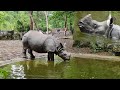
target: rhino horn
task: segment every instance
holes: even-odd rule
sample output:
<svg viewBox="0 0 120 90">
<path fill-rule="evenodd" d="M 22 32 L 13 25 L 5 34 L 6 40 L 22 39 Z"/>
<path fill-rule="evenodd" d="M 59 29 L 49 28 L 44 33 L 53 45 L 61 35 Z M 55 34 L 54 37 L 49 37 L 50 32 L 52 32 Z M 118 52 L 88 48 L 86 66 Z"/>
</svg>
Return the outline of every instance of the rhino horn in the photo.
<svg viewBox="0 0 120 90">
<path fill-rule="evenodd" d="M 89 14 L 85 17 L 91 17 L 91 14 Z"/>
<path fill-rule="evenodd" d="M 109 11 L 109 15 L 107 21 L 107 26 L 109 26 L 113 24 L 114 19 L 111 15 L 111 11 Z"/>
<path fill-rule="evenodd" d="M 85 16 L 84 20 L 87 19 L 88 20 L 92 20 L 91 14 L 89 14 Z"/>
<path fill-rule="evenodd" d="M 109 11 L 108 21 L 109 20 L 111 19 L 111 11 Z"/>
</svg>

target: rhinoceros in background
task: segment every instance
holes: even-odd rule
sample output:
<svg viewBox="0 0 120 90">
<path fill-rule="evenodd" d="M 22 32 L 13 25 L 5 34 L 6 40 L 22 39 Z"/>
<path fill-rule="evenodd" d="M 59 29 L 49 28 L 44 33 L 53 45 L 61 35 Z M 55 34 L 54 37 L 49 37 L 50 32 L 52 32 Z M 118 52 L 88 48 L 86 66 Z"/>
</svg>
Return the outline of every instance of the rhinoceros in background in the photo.
<svg viewBox="0 0 120 90">
<path fill-rule="evenodd" d="M 30 54 L 31 59 L 34 59 L 35 57 L 32 52 L 32 50 L 39 53 L 48 53 L 48 60 L 54 61 L 54 54 L 58 55 L 60 57 L 64 60 L 70 60 L 70 55 L 64 48 L 62 44 L 63 43 L 61 43 L 56 39 L 54 39 L 56 38 L 50 35 L 47 35 L 40 32 L 40 31 L 31 30 L 29 31 L 25 34 L 24 35 L 22 39 L 23 47 L 23 57 L 26 58 L 27 58 L 26 54 L 26 50 L 28 49 L 28 53 Z"/>
<path fill-rule="evenodd" d="M 12 39 L 10 40 L 14 39 L 13 34 L 14 36 L 14 30 L 7 30 L 3 31 L 5 30 L 0 30 L 0 38 L 3 39 L 3 38 L 6 39 Z"/>
<path fill-rule="evenodd" d="M 118 25 L 113 24 L 114 18 L 109 15 L 107 20 L 100 22 L 92 19 L 91 14 L 90 14 L 86 15 L 86 16 L 79 20 L 79 24 L 78 25 L 80 29 L 81 33 L 82 32 L 93 34 L 93 33 L 97 35 L 102 35 L 113 40 L 118 41 L 120 38 L 120 26 Z"/>
</svg>

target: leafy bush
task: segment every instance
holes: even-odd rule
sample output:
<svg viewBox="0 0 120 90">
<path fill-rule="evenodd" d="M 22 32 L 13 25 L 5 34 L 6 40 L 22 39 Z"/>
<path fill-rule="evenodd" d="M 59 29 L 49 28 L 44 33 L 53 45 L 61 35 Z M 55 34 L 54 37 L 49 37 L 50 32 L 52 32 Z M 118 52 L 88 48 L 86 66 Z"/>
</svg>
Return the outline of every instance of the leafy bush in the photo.
<svg viewBox="0 0 120 90">
<path fill-rule="evenodd" d="M 0 68 L 0 78 L 3 79 L 7 79 L 8 75 L 9 77 L 10 72 L 6 70 Z"/>
</svg>

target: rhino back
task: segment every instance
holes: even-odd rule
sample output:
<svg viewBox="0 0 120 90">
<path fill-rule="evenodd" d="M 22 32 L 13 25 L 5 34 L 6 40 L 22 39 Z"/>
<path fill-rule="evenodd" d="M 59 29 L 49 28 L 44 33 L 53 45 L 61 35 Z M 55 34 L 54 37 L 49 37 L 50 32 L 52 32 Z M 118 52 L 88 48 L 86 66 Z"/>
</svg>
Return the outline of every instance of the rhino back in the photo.
<svg viewBox="0 0 120 90">
<path fill-rule="evenodd" d="M 48 36 L 43 34 L 38 31 L 32 31 L 32 30 L 28 32 L 23 36 L 23 41 L 22 39 L 23 43 L 24 43 L 28 44 L 25 46 L 35 51 L 41 53 L 45 51 L 43 51 L 44 47 L 43 44 L 46 39 Z"/>
</svg>

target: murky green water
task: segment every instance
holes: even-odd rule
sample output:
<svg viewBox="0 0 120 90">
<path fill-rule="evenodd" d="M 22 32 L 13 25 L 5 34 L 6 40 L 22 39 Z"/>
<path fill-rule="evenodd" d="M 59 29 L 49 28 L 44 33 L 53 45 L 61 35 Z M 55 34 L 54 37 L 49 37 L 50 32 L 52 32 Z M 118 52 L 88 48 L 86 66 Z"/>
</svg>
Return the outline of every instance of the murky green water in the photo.
<svg viewBox="0 0 120 90">
<path fill-rule="evenodd" d="M 8 78 L 17 79 L 120 79 L 120 62 L 116 61 L 112 61 L 96 60 L 87 59 L 75 58 L 71 58 L 73 59 L 68 62 L 65 62 L 59 59 L 55 60 L 55 62 L 47 62 L 47 60 L 43 58 L 44 59 L 40 58 L 42 59 L 31 61 L 33 60 L 27 60 L 15 63 L 8 65 L 6 65 L 0 68 L 6 68 L 11 71 L 10 77 Z"/>
</svg>

